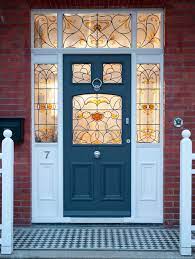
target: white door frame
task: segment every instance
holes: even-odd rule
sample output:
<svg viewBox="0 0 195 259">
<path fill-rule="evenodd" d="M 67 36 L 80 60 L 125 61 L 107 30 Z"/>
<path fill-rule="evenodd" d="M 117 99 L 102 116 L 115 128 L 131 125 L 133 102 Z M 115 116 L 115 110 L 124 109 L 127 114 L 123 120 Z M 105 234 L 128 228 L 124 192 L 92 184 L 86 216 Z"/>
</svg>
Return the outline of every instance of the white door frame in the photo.
<svg viewBox="0 0 195 259">
<path fill-rule="evenodd" d="M 137 10 L 130 10 L 132 12 L 132 34 L 133 40 L 131 49 L 121 49 L 67 49 L 61 48 L 55 49 L 32 49 L 32 54 L 31 58 L 32 64 L 32 68 L 31 72 L 32 78 L 32 140 L 32 222 L 47 223 L 63 222 L 70 223 L 125 223 L 129 222 L 150 223 L 162 223 L 163 219 L 163 109 L 161 108 L 161 125 L 160 129 L 161 133 L 160 144 L 137 144 L 136 141 L 136 63 L 159 63 L 161 68 L 161 107 L 163 104 L 163 49 L 136 49 L 135 34 L 136 36 L 136 14 Z M 63 217 L 63 134 L 63 54 L 117 54 L 131 54 L 131 126 L 131 207 L 131 217 L 67 217 Z M 35 143 L 34 140 L 34 64 L 38 64 L 42 64 L 58 64 L 58 100 L 59 104 L 58 121 L 58 143 Z M 158 149 L 160 156 L 159 168 L 160 172 L 159 180 L 162 183 L 159 192 L 159 199 L 161 211 L 158 217 L 147 217 L 138 215 L 137 210 L 137 153 L 140 148 L 143 149 L 147 148 L 147 152 L 152 148 Z M 50 149 L 55 148 L 57 151 L 57 168 L 56 177 L 58 177 L 57 182 L 56 207 L 56 216 L 52 217 L 41 217 L 36 214 L 39 209 L 37 205 L 37 188 L 38 183 L 36 154 L 40 148 Z M 32 14 L 39 12 L 43 13 L 54 12 L 58 12 L 59 30 L 62 30 L 62 14 L 68 10 L 34 10 Z M 58 41 L 62 42 L 62 35 L 58 32 Z M 33 28 L 32 30 L 32 41 L 33 39 Z M 158 9 L 158 13 L 163 11 Z M 125 9 L 125 12 L 130 11 Z"/>
</svg>

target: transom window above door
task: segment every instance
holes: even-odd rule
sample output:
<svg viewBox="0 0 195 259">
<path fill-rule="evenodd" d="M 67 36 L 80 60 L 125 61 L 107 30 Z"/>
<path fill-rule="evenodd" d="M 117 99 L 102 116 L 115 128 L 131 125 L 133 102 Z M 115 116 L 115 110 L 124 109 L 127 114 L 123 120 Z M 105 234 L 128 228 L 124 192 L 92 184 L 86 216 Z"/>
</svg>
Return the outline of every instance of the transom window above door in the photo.
<svg viewBox="0 0 195 259">
<path fill-rule="evenodd" d="M 162 18 L 160 12 L 142 11 L 130 12 L 127 11 L 123 12 L 99 12 L 65 13 L 33 13 L 34 25 L 34 40 L 33 47 L 36 48 L 133 48 L 162 48 Z"/>
</svg>

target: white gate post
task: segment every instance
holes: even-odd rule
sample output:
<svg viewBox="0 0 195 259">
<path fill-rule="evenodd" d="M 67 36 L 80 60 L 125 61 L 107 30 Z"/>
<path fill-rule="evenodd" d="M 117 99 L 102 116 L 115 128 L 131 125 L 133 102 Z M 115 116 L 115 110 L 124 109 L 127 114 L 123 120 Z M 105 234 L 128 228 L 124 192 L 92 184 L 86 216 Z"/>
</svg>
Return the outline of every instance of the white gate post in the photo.
<svg viewBox="0 0 195 259">
<path fill-rule="evenodd" d="M 11 138 L 12 134 L 11 130 L 8 129 L 3 132 L 3 134 L 5 138 L 2 142 L 2 222 L 1 249 L 1 253 L 4 254 L 11 254 L 13 251 L 13 181 L 14 153 L 14 143 L 12 139 Z"/>
<path fill-rule="evenodd" d="M 191 255 L 192 251 L 191 246 L 191 240 L 192 210 L 192 142 L 190 138 L 191 134 L 192 133 L 188 130 L 183 130 L 182 132 L 182 136 L 183 138 L 180 143 L 180 251 L 181 255 Z"/>
</svg>

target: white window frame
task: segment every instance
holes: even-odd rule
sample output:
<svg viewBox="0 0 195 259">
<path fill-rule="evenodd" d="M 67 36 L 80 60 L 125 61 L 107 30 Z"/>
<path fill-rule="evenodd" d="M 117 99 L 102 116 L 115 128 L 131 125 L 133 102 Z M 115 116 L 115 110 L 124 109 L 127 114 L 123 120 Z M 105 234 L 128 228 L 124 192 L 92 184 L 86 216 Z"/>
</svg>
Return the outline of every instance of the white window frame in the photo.
<svg viewBox="0 0 195 259">
<path fill-rule="evenodd" d="M 36 169 L 35 157 L 36 149 L 40 147 L 46 148 L 54 146 L 57 147 L 58 153 L 58 216 L 54 219 L 40 218 L 39 221 L 32 215 L 32 222 L 53 222 L 90 223 L 102 223 L 123 223 L 132 222 L 156 223 L 154 222 L 163 223 L 163 137 L 164 133 L 163 124 L 163 78 L 164 52 L 163 48 L 164 44 L 164 14 L 163 9 L 150 9 L 138 8 L 136 9 L 125 9 L 121 11 L 121 9 L 85 9 L 80 10 L 72 9 L 62 9 L 58 10 L 54 9 L 43 9 L 39 10 L 35 9 L 31 11 L 31 73 L 32 77 L 31 84 L 32 101 L 31 105 L 32 109 L 32 212 L 35 206 L 37 197 L 33 189 L 37 182 L 34 172 Z M 131 94 L 132 98 L 131 103 L 131 182 L 131 217 L 109 218 L 77 218 L 63 217 L 63 69 L 63 54 L 111 54 L 113 53 L 122 54 L 131 54 Z M 98 48 L 89 48 L 85 49 L 77 48 L 63 48 L 63 14 L 66 13 L 72 14 L 93 13 L 131 13 L 132 48 L 114 48 L 110 49 Z M 160 143 L 137 143 L 136 140 L 136 65 L 142 63 L 156 63 L 160 64 L 160 83 L 161 81 L 160 98 L 161 101 L 160 106 Z M 58 64 L 58 139 L 58 143 L 36 143 L 34 136 L 34 64 Z M 160 188 L 160 206 L 162 211 L 161 216 L 157 219 L 147 219 L 138 217 L 136 209 L 136 178 L 136 156 L 138 148 L 159 148 L 160 152 L 160 165 L 162 186 Z M 141 11 L 144 12 L 154 13 L 156 12 L 161 14 L 161 48 L 136 48 L 136 35 L 137 13 Z M 34 48 L 34 14 L 51 14 L 53 13 L 57 13 L 58 31 L 58 48 Z"/>
</svg>

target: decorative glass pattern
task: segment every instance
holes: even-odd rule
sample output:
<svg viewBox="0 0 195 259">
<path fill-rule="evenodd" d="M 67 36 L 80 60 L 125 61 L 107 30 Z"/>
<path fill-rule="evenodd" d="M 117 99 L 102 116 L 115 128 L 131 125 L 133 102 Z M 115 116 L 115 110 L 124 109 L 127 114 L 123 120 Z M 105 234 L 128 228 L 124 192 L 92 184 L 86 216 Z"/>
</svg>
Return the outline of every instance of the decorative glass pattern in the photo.
<svg viewBox="0 0 195 259">
<path fill-rule="evenodd" d="M 117 83 L 122 83 L 122 64 L 103 64 L 103 82 L 106 83 L 114 83 L 119 84 Z"/>
<path fill-rule="evenodd" d="M 45 15 L 41 14 L 39 15 L 34 15 L 34 47 L 37 48 L 57 48 L 57 15 L 55 14 L 49 14 Z"/>
<path fill-rule="evenodd" d="M 90 83 L 91 81 L 91 64 L 73 64 L 72 67 L 72 82 L 75 83 Z"/>
<path fill-rule="evenodd" d="M 76 144 L 122 144 L 122 98 L 119 96 L 107 94 L 84 94 L 84 95 L 73 96 L 73 143 Z"/>
<path fill-rule="evenodd" d="M 125 14 L 111 13 L 113 14 L 94 13 L 89 14 L 64 14 L 63 19 L 63 42 L 64 48 L 126 48 L 131 48 L 131 15 L 127 13 Z"/>
<path fill-rule="evenodd" d="M 159 143 L 160 139 L 160 64 L 138 64 L 137 67 L 137 142 L 142 143 Z"/>
<path fill-rule="evenodd" d="M 34 69 L 34 80 L 35 84 L 34 89 L 34 103 L 35 137 L 35 142 L 57 142 L 57 94 L 58 90 L 57 79 L 57 64 L 35 64 Z"/>
<path fill-rule="evenodd" d="M 137 18 L 137 47 L 140 48 L 160 48 L 160 31 L 161 19 L 161 15 L 158 13 L 138 13 Z"/>
</svg>

